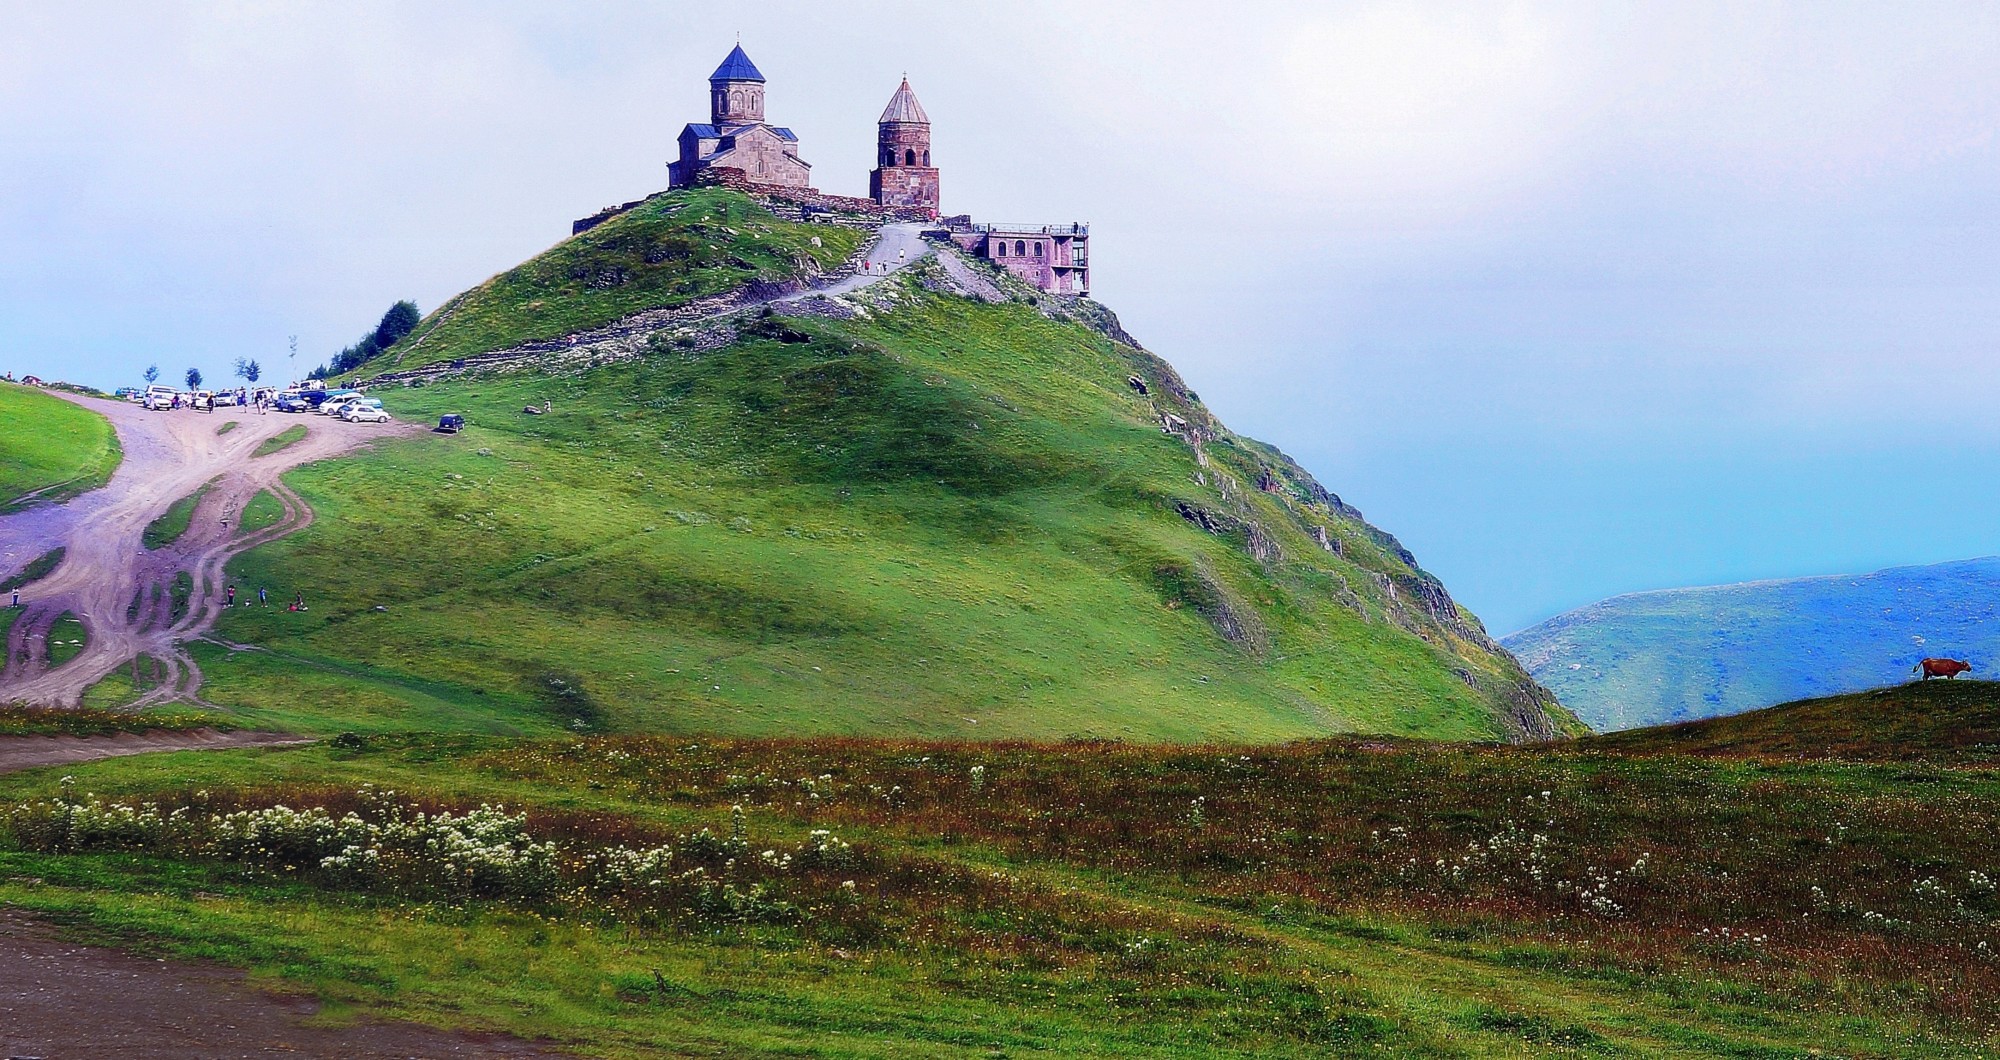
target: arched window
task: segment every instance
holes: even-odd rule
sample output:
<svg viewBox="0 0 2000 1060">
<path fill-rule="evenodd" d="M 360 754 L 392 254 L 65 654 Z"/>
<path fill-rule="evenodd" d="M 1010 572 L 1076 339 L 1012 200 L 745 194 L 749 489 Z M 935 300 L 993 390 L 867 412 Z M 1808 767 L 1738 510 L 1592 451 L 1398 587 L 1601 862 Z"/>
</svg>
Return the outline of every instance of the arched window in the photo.
<svg viewBox="0 0 2000 1060">
<path fill-rule="evenodd" d="M 1003 240 L 998 243 L 996 256 L 1006 256 L 1006 242 Z"/>
<path fill-rule="evenodd" d="M 931 164 L 929 151 L 925 150 L 922 155 L 922 163 L 925 167 L 929 167 Z"/>
<path fill-rule="evenodd" d="M 1024 241 L 1016 241 L 1014 249 L 1015 256 L 1021 256 L 1026 254 L 1026 247 Z"/>
<path fill-rule="evenodd" d="M 904 165 L 914 166 L 916 163 L 916 155 L 914 151 L 906 149 Z"/>
<path fill-rule="evenodd" d="M 1040 257 L 1044 256 L 1044 244 L 1038 241 L 1034 246 L 1034 252 L 1035 256 Z"/>
</svg>

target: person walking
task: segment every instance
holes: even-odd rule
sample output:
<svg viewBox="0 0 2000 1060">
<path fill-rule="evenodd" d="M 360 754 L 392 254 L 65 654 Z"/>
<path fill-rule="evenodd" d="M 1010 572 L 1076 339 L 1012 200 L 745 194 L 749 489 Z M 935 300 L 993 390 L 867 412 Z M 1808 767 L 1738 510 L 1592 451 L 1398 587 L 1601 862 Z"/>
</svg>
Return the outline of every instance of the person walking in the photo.
<svg viewBox="0 0 2000 1060">
<path fill-rule="evenodd" d="M 235 600 L 238 589 L 232 584 L 226 587 L 226 607 L 231 607 L 235 606 Z"/>
<path fill-rule="evenodd" d="M 19 589 L 12 590 L 11 606 L 15 608 L 20 608 L 20 598 Z"/>
<path fill-rule="evenodd" d="M 268 606 L 268 601 L 267 590 L 263 587 L 258 588 L 258 598 L 260 606 Z"/>
</svg>

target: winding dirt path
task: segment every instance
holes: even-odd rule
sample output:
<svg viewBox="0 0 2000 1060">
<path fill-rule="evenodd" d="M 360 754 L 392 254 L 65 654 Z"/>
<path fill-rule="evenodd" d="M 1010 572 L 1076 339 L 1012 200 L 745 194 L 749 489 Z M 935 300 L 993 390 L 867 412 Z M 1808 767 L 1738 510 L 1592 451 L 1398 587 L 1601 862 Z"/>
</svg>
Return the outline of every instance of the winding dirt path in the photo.
<svg viewBox="0 0 2000 1060">
<path fill-rule="evenodd" d="M 86 688 L 142 656 L 153 661 L 160 682 L 139 701 L 139 706 L 179 700 L 198 702 L 202 675 L 181 645 L 212 627 L 225 603 L 224 565 L 237 554 L 310 524 L 312 510 L 279 480 L 291 468 L 350 450 L 388 432 L 419 429 L 410 425 L 351 424 L 317 415 L 257 414 L 254 410 L 226 409 L 207 415 L 186 410 L 153 412 L 134 404 L 51 392 L 108 416 L 124 449 L 124 461 L 106 486 L 62 505 L 44 506 L 0 518 L 0 578 L 9 577 L 55 547 L 67 550 L 55 570 L 21 590 L 23 610 L 8 632 L 4 667 L 0 667 L 0 703 L 74 707 Z M 181 539 L 154 552 L 142 547 L 142 531 L 174 503 L 212 482 Z M 53 669 L 47 662 L 46 641 L 52 627 L 66 613 L 75 613 L 86 629 L 86 643 L 75 658 Z M 249 534 L 240 533 L 238 521 L 246 504 L 264 489 L 277 496 L 285 511 L 280 522 Z M 304 438 L 274 453 L 253 455 L 262 443 L 298 424 L 308 428 Z M 194 583 L 183 610 L 176 612 L 172 582 L 185 571 Z M 222 435 L 216 431 L 233 420 L 238 425 Z"/>
</svg>

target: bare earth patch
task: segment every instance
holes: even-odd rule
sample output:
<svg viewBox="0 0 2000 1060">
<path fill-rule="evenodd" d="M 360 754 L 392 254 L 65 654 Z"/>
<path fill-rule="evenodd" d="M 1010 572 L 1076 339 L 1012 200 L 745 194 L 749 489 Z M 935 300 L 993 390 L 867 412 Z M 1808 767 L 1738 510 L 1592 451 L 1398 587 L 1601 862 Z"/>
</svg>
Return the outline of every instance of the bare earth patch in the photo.
<svg viewBox="0 0 2000 1060">
<path fill-rule="evenodd" d="M 158 751 L 297 745 L 312 741 L 292 734 L 242 731 L 222 732 L 210 728 L 188 731 L 159 730 L 143 733 L 125 733 L 87 737 L 65 735 L 0 737 L 0 773 Z"/>
<path fill-rule="evenodd" d="M 267 994 L 251 987 L 241 972 L 199 963 L 150 959 L 107 948 L 84 946 L 61 940 L 52 928 L 21 913 L 0 909 L 0 1056 L 57 1058 L 116 1057 L 152 1060 L 205 1060 L 228 1056 L 277 1056 L 358 1058 L 457 1057 L 562 1057 L 534 1043 L 502 1036 L 455 1033 L 410 1024 L 368 1023 L 336 1028 L 304 1026 L 320 1007 L 313 1000 Z"/>
</svg>

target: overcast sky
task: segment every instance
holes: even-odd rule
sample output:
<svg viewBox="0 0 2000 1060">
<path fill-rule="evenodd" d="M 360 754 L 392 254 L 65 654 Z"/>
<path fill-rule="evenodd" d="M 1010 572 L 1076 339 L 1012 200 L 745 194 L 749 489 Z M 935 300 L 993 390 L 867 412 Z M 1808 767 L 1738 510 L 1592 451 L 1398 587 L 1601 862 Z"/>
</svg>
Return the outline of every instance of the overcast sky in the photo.
<svg viewBox="0 0 2000 1060">
<path fill-rule="evenodd" d="M 0 23 L 0 367 L 122 386 L 150 363 L 223 377 L 239 355 L 282 367 L 288 334 L 300 336 L 300 371 L 357 337 L 398 297 L 426 308 L 565 237 L 571 218 L 660 189 L 679 126 L 706 117 L 705 79 L 739 34 L 769 80 L 768 117 L 795 129 L 821 189 L 863 194 L 876 116 L 906 70 L 932 119 L 947 210 L 996 220 L 1093 222 L 1095 291 L 1234 428 L 1278 444 L 1412 549 L 1499 633 L 1620 591 L 1935 561 L 2000 552 L 2000 356 L 2000 5 L 1711 4 L 963 3 L 102 3 L 23 2 Z"/>
</svg>

